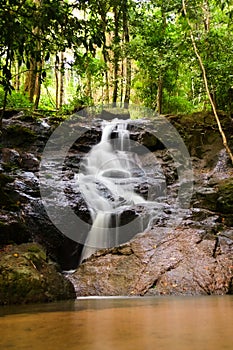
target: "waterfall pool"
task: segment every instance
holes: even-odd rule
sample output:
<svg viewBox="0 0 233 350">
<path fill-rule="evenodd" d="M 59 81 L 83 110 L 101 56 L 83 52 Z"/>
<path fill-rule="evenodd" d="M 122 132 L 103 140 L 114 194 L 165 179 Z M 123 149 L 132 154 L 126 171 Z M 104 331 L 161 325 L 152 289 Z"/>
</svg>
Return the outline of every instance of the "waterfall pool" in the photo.
<svg viewBox="0 0 233 350">
<path fill-rule="evenodd" d="M 81 298 L 73 301 L 36 305 L 14 306 L 5 306 L 0 308 L 0 327 L 1 331 L 0 344 L 0 349 L 29 350 L 61 350 L 65 349 L 74 350 L 142 350 L 158 349 L 163 350 L 230 350 L 233 346 L 232 328 L 233 324 L 233 296 L 201 296 L 197 297 L 135 297 Z"/>
</svg>

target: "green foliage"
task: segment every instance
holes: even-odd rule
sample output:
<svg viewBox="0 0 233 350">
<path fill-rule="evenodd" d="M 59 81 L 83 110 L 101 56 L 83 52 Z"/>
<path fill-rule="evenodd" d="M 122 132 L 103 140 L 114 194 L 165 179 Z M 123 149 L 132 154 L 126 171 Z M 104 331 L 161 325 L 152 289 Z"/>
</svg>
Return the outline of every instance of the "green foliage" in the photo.
<svg viewBox="0 0 233 350">
<path fill-rule="evenodd" d="M 29 108 L 29 110 L 32 106 L 32 103 L 30 103 L 27 96 L 23 93 L 12 91 L 12 93 L 7 96 L 7 100 L 6 107 L 9 108 L 17 109 L 18 108 Z M 4 97 L 4 93 L 3 89 L 0 89 L 0 107 L 4 106 L 3 105 Z"/>
<path fill-rule="evenodd" d="M 58 114 L 69 115 L 71 114 L 80 108 L 89 106 L 93 105 L 93 101 L 89 96 L 83 95 L 80 95 L 76 96 L 69 101 L 69 103 L 63 105 Z"/>
<path fill-rule="evenodd" d="M 51 52 L 63 51 L 67 48 L 71 48 L 73 44 L 80 45 L 83 39 L 81 35 L 76 36 L 76 33 L 80 31 L 82 27 L 81 22 L 77 17 L 73 16 L 73 8 L 80 6 L 79 2 L 74 6 L 67 1 L 51 0 L 36 1 L 30 0 L 25 1 L 21 0 L 10 1 L 8 0 L 1 0 L 0 15 L 1 18 L 0 27 L 1 36 L 0 39 L 0 69 L 2 73 L 0 76 L 0 84 L 3 88 L 5 93 L 3 104 L 4 106 L 7 94 L 11 92 L 13 88 L 12 83 L 12 66 L 15 60 L 19 66 L 25 65 L 28 70 L 32 70 L 32 62 L 40 64 L 36 68 L 41 67 L 44 59 L 49 60 Z M 39 80 L 40 84 L 46 75 L 44 70 L 41 70 Z"/>
<path fill-rule="evenodd" d="M 57 74 L 63 72 L 66 80 L 69 74 L 70 83 L 66 83 L 66 99 L 60 112 L 65 115 L 82 106 L 103 102 L 107 79 L 110 95 L 114 89 L 114 65 L 118 59 L 118 89 L 121 85 L 123 95 L 126 84 L 126 58 L 132 60 L 132 76 L 131 101 L 155 109 L 159 106 L 158 94 L 162 94 L 162 113 L 189 112 L 202 109 L 207 100 L 201 72 L 190 41 L 189 26 L 183 13 L 181 0 L 162 1 L 102 0 L 63 1 L 39 0 L 2 0 L 0 10 L 1 21 L 0 26 L 0 107 L 5 105 L 10 108 L 31 108 L 32 106 L 23 91 L 26 87 L 27 77 L 32 67 L 32 62 L 36 63 L 39 85 L 44 84 L 39 108 L 43 110 L 56 110 L 55 65 Z M 233 87 L 233 40 L 232 23 L 233 13 L 231 1 L 203 0 L 187 1 L 187 10 L 198 48 L 204 63 L 211 92 L 219 109 L 233 112 L 233 101 L 229 100 L 229 92 Z M 128 22 L 130 39 L 127 43 L 124 35 L 124 14 Z M 60 52 L 68 52 L 68 59 L 64 62 L 59 62 Z M 22 82 L 17 88 L 17 77 Z M 17 93 L 14 89 L 22 91 Z"/>
<path fill-rule="evenodd" d="M 50 111 L 55 109 L 56 107 L 54 101 L 51 96 L 48 95 L 48 94 L 44 94 L 41 96 L 39 108 L 44 111 Z"/>
<path fill-rule="evenodd" d="M 177 114 L 178 113 L 190 113 L 194 112 L 195 109 L 191 101 L 188 100 L 187 97 L 183 96 L 170 96 L 165 93 L 164 96 L 164 108 L 163 112 L 166 114 L 167 113 Z"/>
</svg>

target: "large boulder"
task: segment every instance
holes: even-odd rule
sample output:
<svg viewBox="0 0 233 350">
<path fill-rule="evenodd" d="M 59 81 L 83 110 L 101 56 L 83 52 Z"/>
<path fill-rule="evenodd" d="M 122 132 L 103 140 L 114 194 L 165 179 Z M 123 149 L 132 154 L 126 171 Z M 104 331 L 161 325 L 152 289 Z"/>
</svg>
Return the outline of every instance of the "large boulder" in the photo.
<svg viewBox="0 0 233 350">
<path fill-rule="evenodd" d="M 58 270 L 56 266 L 50 261 L 48 261 L 44 250 L 37 244 L 31 243 L 14 246 L 6 246 L 1 250 L 0 257 L 0 304 L 32 303 L 39 302 L 47 302 L 66 299 L 71 299 L 75 297 L 74 289 L 72 285 Z"/>
<path fill-rule="evenodd" d="M 189 295 L 226 294 L 232 292 L 233 264 L 233 245 L 232 234 L 216 236 L 211 239 L 205 237 L 202 230 L 187 228 L 179 228 L 172 230 L 157 228 L 152 231 L 137 235 L 135 239 L 123 245 L 112 249 L 100 251 L 84 261 L 70 279 L 74 284 L 77 296 L 86 296 L 95 295 L 99 296 L 142 295 Z"/>
</svg>

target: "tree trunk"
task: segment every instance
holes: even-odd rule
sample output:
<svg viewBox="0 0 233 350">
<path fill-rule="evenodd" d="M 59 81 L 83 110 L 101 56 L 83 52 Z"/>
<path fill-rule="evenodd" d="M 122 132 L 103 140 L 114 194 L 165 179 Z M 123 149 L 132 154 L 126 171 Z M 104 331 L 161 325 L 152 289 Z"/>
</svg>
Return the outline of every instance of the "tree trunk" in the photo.
<svg viewBox="0 0 233 350">
<path fill-rule="evenodd" d="M 211 18 L 210 14 L 209 1 L 207 0 L 203 0 L 203 4 L 202 8 L 204 15 L 204 24 L 205 32 L 208 33 L 210 29 L 210 16 Z"/>
<path fill-rule="evenodd" d="M 2 121 L 5 111 L 7 103 L 7 98 L 10 86 L 11 72 L 11 51 L 9 47 L 7 49 L 6 59 L 4 67 L 5 74 L 4 79 L 5 77 L 4 95 L 3 100 L 3 106 L 2 110 L 0 114 L 0 131 L 2 128 Z M 1 136 L 1 131 L 0 134 Z"/>
<path fill-rule="evenodd" d="M 54 69 L 55 79 L 55 83 L 56 99 L 56 110 L 59 110 L 59 73 L 58 69 L 59 63 L 59 58 L 58 54 L 56 54 Z"/>
<path fill-rule="evenodd" d="M 129 103 L 131 94 L 131 88 L 132 72 L 131 59 L 127 57 L 126 60 L 126 83 L 125 96 L 124 103 L 126 107 Z"/>
<path fill-rule="evenodd" d="M 39 38 L 35 39 L 35 53 L 36 53 L 35 57 L 30 57 L 30 69 L 28 73 L 25 85 L 25 92 L 26 90 L 28 92 L 29 100 L 32 104 L 34 101 L 34 97 L 36 93 L 36 85 L 38 81 L 37 79 L 37 75 L 39 70 L 39 68 L 42 62 L 41 59 L 41 43 Z M 40 33 L 40 28 L 36 26 L 32 29 L 32 31 L 35 36 L 39 37 Z M 43 0 L 33 0 L 34 4 L 39 7 L 41 7 L 43 3 Z"/>
<path fill-rule="evenodd" d="M 156 105 L 156 109 L 159 114 L 162 114 L 162 110 L 163 94 L 163 84 L 164 80 L 162 68 L 160 68 L 159 73 L 157 84 L 157 90 Z M 167 25 L 166 17 L 165 12 L 164 4 L 163 2 L 161 6 L 162 24 L 162 34 L 165 35 L 165 32 Z M 163 61 L 164 56 L 164 52 L 160 52 L 159 57 L 160 61 Z"/>
<path fill-rule="evenodd" d="M 37 64 L 35 58 L 31 58 L 30 61 L 30 69 L 28 73 L 26 82 L 25 91 L 28 92 L 28 93 L 29 100 L 32 104 L 34 100 L 35 88 L 36 80 L 37 68 Z"/>
<path fill-rule="evenodd" d="M 113 97 L 112 99 L 114 105 L 117 101 L 118 95 L 118 90 L 119 78 L 118 74 L 119 70 L 119 57 L 120 59 L 119 48 L 120 39 L 119 34 L 119 20 L 120 10 L 117 8 L 117 4 L 114 4 L 114 10 L 113 8 L 114 16 L 114 38 L 113 42 L 114 46 L 113 53 L 114 51 L 113 65 L 114 63 L 113 72 Z"/>
<path fill-rule="evenodd" d="M 209 47 L 208 36 L 210 29 L 210 21 L 211 17 L 209 4 L 209 0 L 203 0 L 202 10 L 203 14 L 203 19 L 205 35 L 205 46 L 206 44 L 205 53 L 205 58 L 204 60 L 208 61 L 211 56 L 211 50 Z M 216 109 L 217 109 L 217 104 L 215 88 L 212 84 L 209 84 L 209 88 L 212 100 L 214 104 Z"/>
<path fill-rule="evenodd" d="M 35 91 L 35 95 L 34 110 L 38 109 L 40 99 L 41 89 L 41 75 L 42 63 L 38 64 L 38 70 L 36 78 Z"/>
<path fill-rule="evenodd" d="M 187 12 L 186 4 L 185 0 L 182 0 L 183 7 L 183 11 L 187 20 L 190 30 L 190 36 L 194 50 L 196 56 L 198 60 L 203 76 L 206 92 L 213 110 L 214 116 L 216 120 L 220 134 L 222 138 L 223 144 L 231 160 L 231 161 L 233 165 L 233 155 L 227 141 L 226 136 L 223 129 L 219 118 L 217 112 L 213 99 L 212 99 L 206 74 L 206 71 L 201 57 L 197 47 L 193 33 L 192 27 Z"/>
<path fill-rule="evenodd" d="M 160 114 L 162 114 L 162 107 L 163 91 L 163 77 L 164 76 L 160 75 L 158 80 L 157 95 L 157 112 Z"/>
<path fill-rule="evenodd" d="M 85 94 L 88 98 L 92 99 L 92 75 L 89 61 L 89 57 L 87 56 L 86 74 L 86 83 Z"/>
<path fill-rule="evenodd" d="M 109 60 L 106 40 L 107 42 L 106 35 L 106 29 L 107 23 L 106 16 L 106 12 L 105 12 L 101 14 L 102 25 L 103 31 L 103 45 L 102 52 L 105 65 L 104 75 L 105 77 L 105 94 L 104 98 L 103 98 L 106 103 L 109 104 L 109 99 L 110 101 L 109 94 L 109 83 L 108 66 Z"/>
<path fill-rule="evenodd" d="M 42 82 L 41 80 L 43 64 L 44 64 L 44 60 L 42 59 L 41 61 L 37 63 L 37 71 L 35 87 L 35 95 L 34 110 L 38 109 L 41 93 L 41 86 Z"/>
<path fill-rule="evenodd" d="M 64 101 L 64 54 L 62 51 L 60 54 L 60 74 L 59 78 L 60 82 L 59 99 L 59 107 L 60 109 L 63 105 Z"/>
<path fill-rule="evenodd" d="M 121 63 L 121 71 L 120 86 L 120 106 L 122 107 L 123 100 L 124 90 L 124 58 L 122 58 Z"/>
<path fill-rule="evenodd" d="M 20 68 L 19 63 L 20 62 L 16 61 L 16 69 L 15 84 L 15 88 L 18 93 L 20 89 Z"/>
<path fill-rule="evenodd" d="M 109 84 L 109 79 L 108 68 L 108 64 L 107 53 L 103 51 L 103 55 L 106 68 L 105 66 L 105 95 L 104 99 L 107 104 L 109 104 L 110 99 Z"/>
<path fill-rule="evenodd" d="M 130 100 L 131 88 L 132 68 L 131 65 L 131 59 L 129 56 L 128 50 L 130 41 L 129 31 L 128 20 L 128 0 L 124 0 L 123 3 L 123 27 L 124 37 L 126 56 L 126 82 L 125 93 L 124 106 L 127 107 L 128 105 Z"/>
</svg>

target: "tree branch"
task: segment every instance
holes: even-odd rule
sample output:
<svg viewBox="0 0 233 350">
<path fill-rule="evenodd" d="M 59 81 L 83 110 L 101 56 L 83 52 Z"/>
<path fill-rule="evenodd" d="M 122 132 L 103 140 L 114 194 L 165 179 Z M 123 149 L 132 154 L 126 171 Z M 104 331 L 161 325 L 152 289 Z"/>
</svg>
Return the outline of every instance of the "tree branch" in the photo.
<svg viewBox="0 0 233 350">
<path fill-rule="evenodd" d="M 194 50 L 194 51 L 199 62 L 200 67 L 203 75 L 203 78 L 207 95 L 211 105 L 218 127 L 219 131 L 221 135 L 223 144 L 231 160 L 231 161 L 233 165 L 233 155 L 227 141 L 227 139 L 223 129 L 213 100 L 209 89 L 208 80 L 206 75 L 206 71 L 201 57 L 196 44 L 191 24 L 187 12 L 186 4 L 185 0 L 182 0 L 183 10 L 184 13 L 188 23 L 190 30 L 190 36 Z"/>
</svg>

